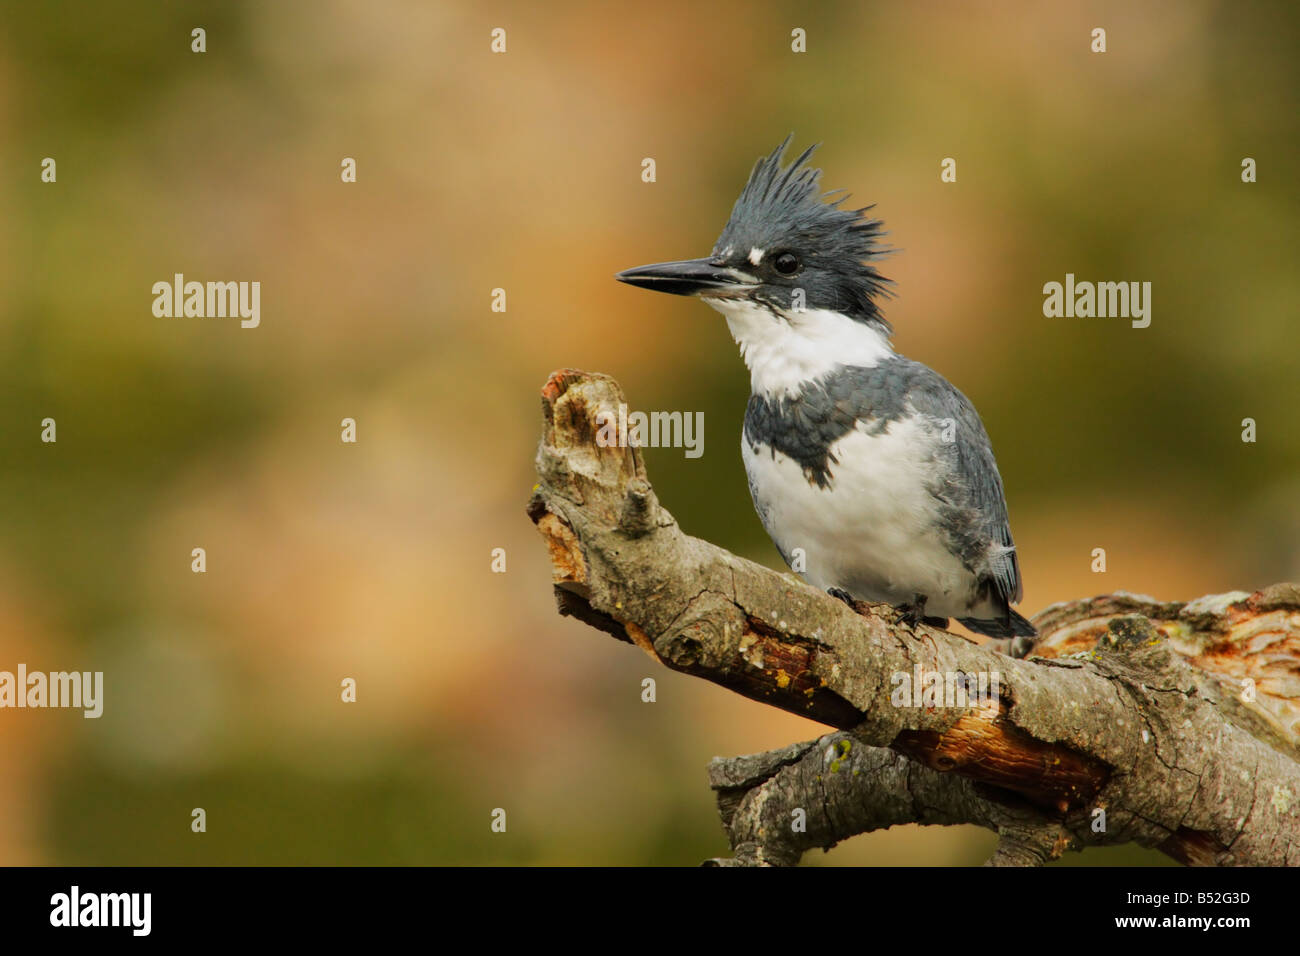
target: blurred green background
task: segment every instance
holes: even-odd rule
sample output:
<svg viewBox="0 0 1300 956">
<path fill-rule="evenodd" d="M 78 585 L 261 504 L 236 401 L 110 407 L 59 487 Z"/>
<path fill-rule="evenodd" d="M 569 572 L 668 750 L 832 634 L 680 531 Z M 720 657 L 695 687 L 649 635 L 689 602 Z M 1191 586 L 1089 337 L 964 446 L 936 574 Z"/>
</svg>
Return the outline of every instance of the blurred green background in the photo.
<svg viewBox="0 0 1300 956">
<path fill-rule="evenodd" d="M 647 451 L 657 493 L 687 531 L 780 568 L 750 504 L 737 443 L 749 381 L 719 315 L 698 303 L 648 295 L 611 280 L 619 268 L 708 253 L 754 160 L 794 129 L 797 147 L 818 140 L 825 184 L 876 204 L 898 252 L 882 264 L 898 295 L 886 305 L 899 350 L 942 371 L 980 408 L 998 454 L 1026 580 L 1025 614 L 1055 601 L 1122 589 L 1173 599 L 1300 578 L 1297 120 L 1299 7 L 1234 3 L 781 4 L 457 4 L 357 1 L 88 3 L 5 4 L 0 21 L 0 668 L 104 670 L 107 688 L 101 720 L 66 711 L 0 711 L 0 864 L 692 863 L 727 851 L 703 771 L 709 757 L 778 747 L 825 729 L 650 666 L 641 653 L 554 614 L 545 550 L 524 514 L 539 426 L 538 390 L 554 367 L 574 366 L 615 374 L 634 408 L 705 412 L 705 455 Z M 906 828 L 860 837 L 809 863 L 978 863 L 994 842 L 981 830 Z M 261 281 L 262 324 L 153 317 L 151 285 L 179 271 L 191 279 Z M 1081 279 L 1152 281 L 1152 323 L 1043 317 L 1042 286 L 1070 272 Z M 1066 863 L 1168 861 L 1124 848 L 1070 856 Z M 359 443 L 339 442 L 341 418 L 357 419 Z M 640 702 L 642 677 L 658 678 L 658 703 Z M 358 703 L 340 703 L 339 680 L 357 679 Z M 207 548 L 208 573 L 191 573 L 191 548 Z M 507 53 L 489 52 L 491 28 L 507 29 Z M 358 183 L 340 182 L 342 157 L 357 159 Z M 57 445 L 38 440 L 44 417 L 57 419 Z M 206 808 L 208 832 L 190 832 L 191 808 Z M 940 183 L 942 158 L 957 159 L 957 183 Z M 1258 161 L 1258 183 L 1241 183 L 1242 158 Z M 489 830 L 494 807 L 508 810 L 508 833 Z M 192 28 L 207 29 L 207 53 L 190 52 Z M 45 156 L 57 159 L 57 184 L 39 181 Z M 1107 29 L 1108 53 L 1089 52 L 1096 26 Z M 807 53 L 790 52 L 792 28 L 807 30 Z M 1258 421 L 1258 443 L 1240 441 L 1244 417 Z M 507 549 L 507 573 L 489 572 L 496 547 Z M 507 313 L 489 310 L 495 287 L 507 289 Z M 1107 549 L 1108 573 L 1089 570 L 1096 547 Z M 641 182 L 642 158 L 657 160 L 657 182 Z"/>
</svg>

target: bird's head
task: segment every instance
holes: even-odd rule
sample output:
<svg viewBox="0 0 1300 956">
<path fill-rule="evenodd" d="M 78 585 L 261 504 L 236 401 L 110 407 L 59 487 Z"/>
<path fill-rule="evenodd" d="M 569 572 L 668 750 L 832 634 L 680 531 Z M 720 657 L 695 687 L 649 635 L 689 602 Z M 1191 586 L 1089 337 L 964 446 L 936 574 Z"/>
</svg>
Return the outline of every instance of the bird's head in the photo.
<svg viewBox="0 0 1300 956">
<path fill-rule="evenodd" d="M 817 146 L 808 147 L 789 167 L 781 164 L 792 136 L 756 164 L 711 255 L 707 258 L 654 264 L 630 269 L 617 274 L 619 280 L 642 288 L 703 298 L 725 313 L 728 305 L 744 303 L 762 307 L 784 321 L 804 310 L 836 312 L 888 334 L 891 330 L 875 301 L 887 292 L 888 282 L 870 263 L 886 252 L 878 244 L 882 223 L 863 215 L 872 207 L 850 210 L 839 208 L 848 196 L 840 191 L 820 192 L 820 170 L 805 165 Z"/>
</svg>

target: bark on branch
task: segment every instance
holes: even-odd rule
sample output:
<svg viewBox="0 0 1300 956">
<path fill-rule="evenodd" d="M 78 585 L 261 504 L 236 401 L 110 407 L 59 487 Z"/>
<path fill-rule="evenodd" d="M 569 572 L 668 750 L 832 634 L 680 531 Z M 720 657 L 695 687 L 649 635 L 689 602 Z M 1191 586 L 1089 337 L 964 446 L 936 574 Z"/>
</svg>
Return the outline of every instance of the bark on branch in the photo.
<svg viewBox="0 0 1300 956">
<path fill-rule="evenodd" d="M 708 773 L 735 856 L 719 865 L 794 864 L 804 850 L 898 823 L 975 823 L 1000 835 L 991 865 L 1034 865 L 1087 846 L 1136 842 L 1191 864 L 1300 865 L 1300 586 L 1286 585 L 1179 604 L 1122 593 L 1050 607 L 1034 619 L 1042 635 L 1032 648 L 973 642 L 932 627 L 906 625 L 888 605 L 860 605 L 857 613 L 817 589 L 683 533 L 654 495 L 638 448 L 600 444 L 598 415 L 616 412 L 624 396 L 607 376 L 565 369 L 553 374 L 543 390 L 544 431 L 537 458 L 539 481 L 527 510 L 549 547 L 558 610 L 637 647 L 667 667 L 712 681 L 746 697 L 818 720 L 842 732 L 770 753 L 714 761 Z M 966 701 L 953 675 L 981 676 L 991 695 Z M 929 675 L 940 675 L 935 698 Z"/>
</svg>

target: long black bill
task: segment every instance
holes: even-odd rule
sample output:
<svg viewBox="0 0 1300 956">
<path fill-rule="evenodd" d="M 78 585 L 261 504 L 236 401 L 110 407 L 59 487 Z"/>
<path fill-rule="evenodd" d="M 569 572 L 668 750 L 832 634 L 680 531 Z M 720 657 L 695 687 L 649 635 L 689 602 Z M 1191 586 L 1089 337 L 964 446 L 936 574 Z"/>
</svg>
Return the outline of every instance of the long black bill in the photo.
<svg viewBox="0 0 1300 956">
<path fill-rule="evenodd" d="M 756 278 L 731 267 L 720 265 L 708 259 L 689 260 L 661 263 L 632 268 L 616 274 L 617 280 L 643 288 L 678 295 L 738 296 L 752 289 L 756 282 Z"/>
</svg>

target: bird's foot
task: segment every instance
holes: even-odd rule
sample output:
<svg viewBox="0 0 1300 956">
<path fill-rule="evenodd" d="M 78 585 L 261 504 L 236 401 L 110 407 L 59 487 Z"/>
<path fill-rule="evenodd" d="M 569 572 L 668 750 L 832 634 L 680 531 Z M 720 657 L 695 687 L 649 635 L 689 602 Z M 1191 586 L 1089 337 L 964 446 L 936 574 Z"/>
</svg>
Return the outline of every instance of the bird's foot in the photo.
<svg viewBox="0 0 1300 956">
<path fill-rule="evenodd" d="M 920 624 L 945 630 L 949 624 L 949 619 L 945 617 L 927 616 L 925 612 L 927 601 L 927 596 L 922 594 L 916 594 L 912 603 L 897 605 L 896 609 L 900 614 L 900 620 L 913 628 Z"/>
<path fill-rule="evenodd" d="M 869 605 L 865 602 L 857 601 L 851 594 L 840 588 L 832 587 L 827 589 L 827 593 L 846 604 L 851 610 L 860 615 L 865 616 L 869 615 Z"/>
<path fill-rule="evenodd" d="M 843 602 L 852 608 L 854 605 L 854 600 L 848 592 L 838 587 L 832 587 L 827 589 L 827 593 L 831 596 Z"/>
</svg>

